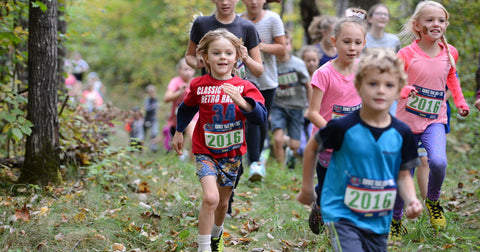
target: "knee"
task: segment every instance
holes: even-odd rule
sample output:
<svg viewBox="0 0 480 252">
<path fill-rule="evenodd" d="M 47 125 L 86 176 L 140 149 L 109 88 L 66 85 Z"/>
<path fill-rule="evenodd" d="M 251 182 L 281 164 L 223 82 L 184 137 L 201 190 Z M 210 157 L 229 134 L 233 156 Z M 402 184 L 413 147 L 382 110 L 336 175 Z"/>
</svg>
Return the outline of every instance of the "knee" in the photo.
<svg viewBox="0 0 480 252">
<path fill-rule="evenodd" d="M 203 202 L 202 203 L 204 206 L 205 207 L 212 211 L 216 209 L 219 204 L 219 199 L 218 195 L 212 194 L 204 194 L 203 198 Z"/>
<path fill-rule="evenodd" d="M 447 160 L 444 158 L 434 158 L 436 159 L 429 160 L 429 164 L 431 172 L 436 173 L 444 173 L 447 166 Z"/>
<path fill-rule="evenodd" d="M 300 142 L 301 141 L 297 140 L 290 139 L 290 147 L 293 151 L 297 151 L 300 146 Z"/>
<path fill-rule="evenodd" d="M 274 131 L 274 135 L 273 138 L 275 146 L 278 146 L 283 147 L 284 143 L 284 138 L 283 131 L 279 129 L 278 129 Z"/>
</svg>

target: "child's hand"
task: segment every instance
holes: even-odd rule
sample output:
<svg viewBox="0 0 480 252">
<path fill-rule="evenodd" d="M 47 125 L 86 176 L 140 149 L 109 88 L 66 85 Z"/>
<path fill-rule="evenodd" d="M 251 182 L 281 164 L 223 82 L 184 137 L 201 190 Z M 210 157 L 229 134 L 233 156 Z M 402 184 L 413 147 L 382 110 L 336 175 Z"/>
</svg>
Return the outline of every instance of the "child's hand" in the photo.
<svg viewBox="0 0 480 252">
<path fill-rule="evenodd" d="M 235 104 L 243 110 L 248 112 L 252 110 L 253 109 L 249 103 L 243 98 L 238 90 L 235 86 L 231 84 L 226 83 L 222 85 L 222 87 L 223 91 L 230 97 Z"/>
<path fill-rule="evenodd" d="M 480 111 L 480 99 L 477 99 L 475 103 L 475 107 L 478 108 L 476 109 Z"/>
<path fill-rule="evenodd" d="M 460 116 L 465 117 L 469 114 L 469 110 L 468 106 L 461 106 L 458 108 L 458 112 Z"/>
<path fill-rule="evenodd" d="M 243 54 L 243 56 L 242 60 L 245 64 L 245 62 L 249 56 L 247 47 L 242 45 L 241 50 Z"/>
<path fill-rule="evenodd" d="M 423 209 L 423 207 L 420 201 L 416 198 L 412 200 L 411 200 L 406 207 L 405 212 L 406 217 L 410 219 L 413 219 L 419 216 L 421 213 Z"/>
<path fill-rule="evenodd" d="M 411 96 L 413 97 L 417 92 L 417 90 L 412 86 L 404 86 L 401 90 L 400 95 L 401 99 L 405 99 Z"/>
<path fill-rule="evenodd" d="M 176 131 L 173 137 L 172 142 L 172 146 L 177 153 L 179 155 L 183 155 L 183 141 L 184 143 L 183 133 L 179 132 Z"/>
<path fill-rule="evenodd" d="M 297 194 L 296 199 L 302 204 L 306 205 L 310 205 L 316 200 L 316 196 L 314 191 L 312 190 L 306 190 L 302 188 L 300 192 Z"/>
</svg>

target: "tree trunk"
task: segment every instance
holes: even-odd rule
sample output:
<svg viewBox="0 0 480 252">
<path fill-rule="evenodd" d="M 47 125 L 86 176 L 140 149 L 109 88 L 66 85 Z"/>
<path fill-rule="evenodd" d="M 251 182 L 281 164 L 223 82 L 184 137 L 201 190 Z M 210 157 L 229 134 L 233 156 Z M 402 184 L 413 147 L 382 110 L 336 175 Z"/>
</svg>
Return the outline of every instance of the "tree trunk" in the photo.
<svg viewBox="0 0 480 252">
<path fill-rule="evenodd" d="M 350 6 L 355 7 L 359 7 L 367 11 L 368 13 L 369 8 L 374 5 L 380 2 L 379 0 L 351 0 Z"/>
<path fill-rule="evenodd" d="M 31 135 L 27 137 L 26 145 L 25 160 L 18 183 L 31 183 L 43 185 L 51 184 L 56 184 L 61 182 L 61 175 L 59 171 L 59 156 L 57 150 L 59 144 L 58 125 L 57 99 L 58 65 L 57 44 L 57 21 L 58 17 L 57 10 L 57 0 L 44 0 L 38 1 L 30 0 L 29 17 L 28 62 L 28 80 L 29 86 L 27 112 L 28 112 L 27 119 L 31 121 L 34 125 Z M 40 7 L 33 7 L 38 6 L 38 2 L 42 3 L 48 8 L 43 12 Z"/>
<path fill-rule="evenodd" d="M 304 32 L 307 44 L 311 44 L 312 40 L 308 33 L 308 27 L 315 16 L 320 15 L 320 11 L 318 9 L 316 5 L 315 0 L 301 0 L 300 2 L 300 6 L 302 21 L 302 25 L 304 29 Z"/>
<path fill-rule="evenodd" d="M 65 73 L 65 67 L 66 49 L 64 44 L 65 40 L 63 39 L 64 35 L 59 38 L 58 51 L 58 89 L 63 91 L 66 92 L 64 71 Z M 65 1 L 59 0 L 58 3 L 58 27 L 57 27 L 59 34 L 63 35 L 66 34 L 67 27 L 67 23 L 65 20 L 65 14 L 63 10 L 66 8 L 65 3 Z"/>
</svg>

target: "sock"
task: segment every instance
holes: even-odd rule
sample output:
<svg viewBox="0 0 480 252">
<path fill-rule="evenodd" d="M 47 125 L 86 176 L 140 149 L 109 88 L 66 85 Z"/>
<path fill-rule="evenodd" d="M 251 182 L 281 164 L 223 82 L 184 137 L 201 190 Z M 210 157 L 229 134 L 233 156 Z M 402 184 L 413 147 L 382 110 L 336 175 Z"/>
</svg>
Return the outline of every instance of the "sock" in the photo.
<svg viewBox="0 0 480 252">
<path fill-rule="evenodd" d="M 199 252 L 203 252 L 208 251 L 206 252 L 211 252 L 211 246 L 210 248 L 211 239 L 211 235 L 198 235 L 198 250 Z"/>
<path fill-rule="evenodd" d="M 216 237 L 214 238 L 220 237 L 223 232 L 223 222 L 221 226 L 217 226 L 215 223 L 212 228 L 211 237 Z"/>
</svg>

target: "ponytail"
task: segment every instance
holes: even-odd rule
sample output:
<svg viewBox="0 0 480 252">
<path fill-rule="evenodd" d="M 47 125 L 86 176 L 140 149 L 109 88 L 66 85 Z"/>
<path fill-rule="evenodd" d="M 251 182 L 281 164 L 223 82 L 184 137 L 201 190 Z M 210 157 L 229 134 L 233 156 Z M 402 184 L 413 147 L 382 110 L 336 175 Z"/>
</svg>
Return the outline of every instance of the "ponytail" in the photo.
<svg viewBox="0 0 480 252">
<path fill-rule="evenodd" d="M 456 64 L 454 59 L 450 51 L 450 49 L 447 43 L 445 36 L 443 35 L 441 39 L 443 43 L 446 48 L 448 55 L 449 60 L 451 65 L 452 65 L 453 68 L 456 68 Z"/>
</svg>

